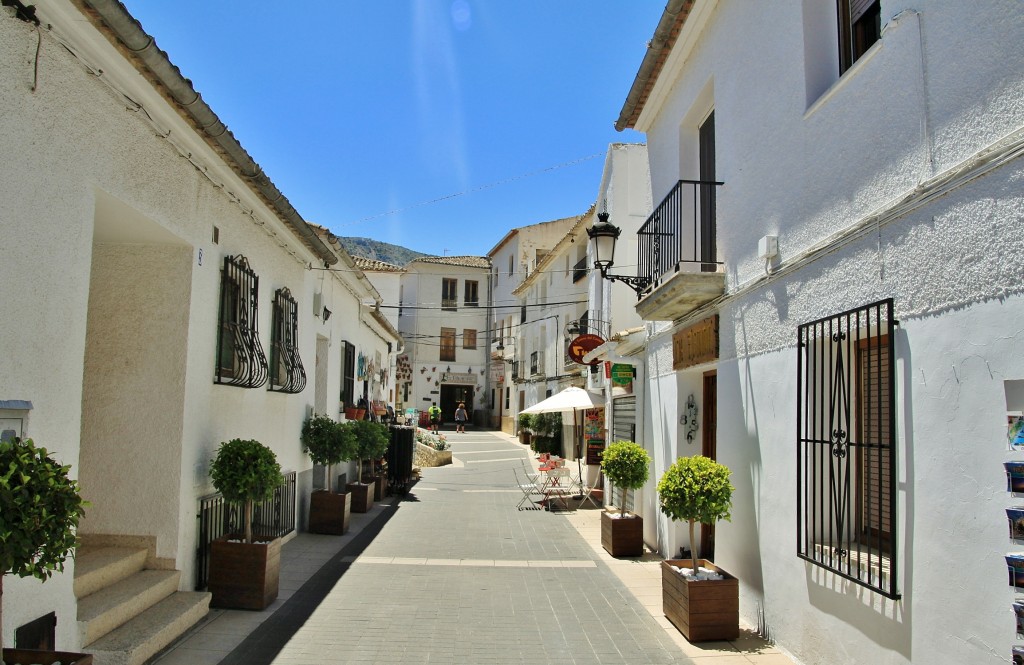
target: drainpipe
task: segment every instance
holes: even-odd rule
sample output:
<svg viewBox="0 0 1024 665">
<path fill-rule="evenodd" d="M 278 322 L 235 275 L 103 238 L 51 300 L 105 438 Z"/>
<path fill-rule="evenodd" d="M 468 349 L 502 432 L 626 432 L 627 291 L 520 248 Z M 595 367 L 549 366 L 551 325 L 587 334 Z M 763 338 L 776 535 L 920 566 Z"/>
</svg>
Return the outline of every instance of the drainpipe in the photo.
<svg viewBox="0 0 1024 665">
<path fill-rule="evenodd" d="M 164 88 L 171 101 L 179 107 L 197 130 L 214 148 L 222 152 L 230 166 L 277 214 L 282 221 L 326 264 L 333 265 L 338 259 L 320 239 L 238 141 L 177 68 L 118 0 L 75 0 L 85 14 L 94 17 L 101 31 L 116 38 L 115 46 L 127 56 L 136 60 L 148 70 L 157 85 Z"/>
</svg>

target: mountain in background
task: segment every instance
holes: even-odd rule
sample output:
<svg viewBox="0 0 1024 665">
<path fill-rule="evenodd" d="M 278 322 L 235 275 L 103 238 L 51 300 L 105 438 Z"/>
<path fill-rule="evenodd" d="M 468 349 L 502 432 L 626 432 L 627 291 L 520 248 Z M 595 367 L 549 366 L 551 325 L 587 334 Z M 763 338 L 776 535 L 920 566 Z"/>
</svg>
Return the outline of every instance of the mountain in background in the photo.
<svg viewBox="0 0 1024 665">
<path fill-rule="evenodd" d="M 367 238 L 353 237 L 339 237 L 341 244 L 351 255 L 381 261 L 398 266 L 404 266 L 410 261 L 419 257 L 426 256 L 426 254 L 396 245 Z"/>
</svg>

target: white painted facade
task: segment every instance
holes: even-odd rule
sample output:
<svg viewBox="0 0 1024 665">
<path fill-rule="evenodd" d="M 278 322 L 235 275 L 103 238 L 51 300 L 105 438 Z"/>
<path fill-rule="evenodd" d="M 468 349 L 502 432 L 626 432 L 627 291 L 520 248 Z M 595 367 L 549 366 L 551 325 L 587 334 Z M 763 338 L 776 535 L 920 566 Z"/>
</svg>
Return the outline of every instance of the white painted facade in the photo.
<svg viewBox="0 0 1024 665">
<path fill-rule="evenodd" d="M 1007 450 L 1004 425 L 1015 381 L 1024 380 L 1024 232 L 1024 49 L 1024 5 L 1008 0 L 924 4 L 881 0 L 881 39 L 840 77 L 834 4 L 803 1 L 756 3 L 723 1 L 694 4 L 634 126 L 647 134 L 654 199 L 658 202 L 679 179 L 696 179 L 696 127 L 714 109 L 716 150 L 718 257 L 727 280 L 724 297 L 673 321 L 649 323 L 644 438 L 655 454 L 655 481 L 675 457 L 700 453 L 700 439 L 688 444 L 679 418 L 691 393 L 703 412 L 701 384 L 704 371 L 717 371 L 717 457 L 732 469 L 736 490 L 731 520 L 717 525 L 715 562 L 741 579 L 740 613 L 748 624 L 765 627 L 780 647 L 801 663 L 1006 663 L 1016 639 L 1004 553 L 1022 548 L 1008 539 L 1005 508 L 1020 502 L 1007 494 L 1002 462 L 1021 457 Z M 897 488 L 896 566 L 901 598 L 893 601 L 797 557 L 797 327 L 805 323 L 884 299 L 895 300 Z M 673 370 L 672 334 L 716 312 L 720 317 L 719 361 L 680 371 Z M 688 543 L 684 528 L 660 518 L 652 543 L 666 556 Z M 779 256 L 767 262 L 758 255 L 758 240 L 766 235 L 778 236 Z"/>
<path fill-rule="evenodd" d="M 183 117 L 71 2 L 51 2 L 39 7 L 42 30 L 0 11 L 0 57 L 6 72 L 0 79 L 0 109 L 8 120 L 0 132 L 0 150 L 5 156 L 0 188 L 0 273 L 3 283 L 0 351 L 7 365 L 0 399 L 31 401 L 29 436 L 71 467 L 90 506 L 79 528 L 80 535 L 129 535 L 155 538 L 156 556 L 182 571 L 181 589 L 194 586 L 197 499 L 213 491 L 208 475 L 209 461 L 222 440 L 254 437 L 273 449 L 284 470 L 299 473 L 297 499 L 300 524 L 311 483 L 311 464 L 298 442 L 302 422 L 318 402 L 337 417 L 340 380 L 339 340 L 349 339 L 367 354 L 387 356 L 387 345 L 398 341 L 397 331 L 363 312 L 359 302 L 380 297 L 359 273 L 317 270 L 337 258 L 300 220 L 286 222 Z M 287 287 L 298 304 L 298 350 L 308 378 L 303 392 L 292 394 L 214 384 L 222 258 L 243 254 L 259 278 L 257 320 L 261 345 L 270 358 L 272 306 L 276 289 Z M 15 628 L 52 611 L 57 613 L 57 648 L 72 651 L 80 649 L 73 581 L 74 561 L 68 560 L 65 572 L 47 580 L 4 578 L 2 640 L 12 646 Z M 314 296 L 334 314 L 328 321 L 313 307 Z"/>
<path fill-rule="evenodd" d="M 435 401 L 442 409 L 445 422 L 454 422 L 454 412 L 460 398 L 472 400 L 465 405 L 474 423 L 483 424 L 488 421 L 489 399 L 487 364 L 489 359 L 488 314 L 487 300 L 490 271 L 487 257 L 422 257 L 407 263 L 401 280 L 402 306 L 398 325 L 405 342 L 404 351 L 408 358 L 412 378 L 399 389 L 399 408 L 414 408 L 424 413 Z M 454 357 L 442 357 L 442 335 L 446 329 L 453 334 L 450 350 Z M 454 281 L 454 299 L 443 303 L 443 284 L 446 279 Z M 466 304 L 467 282 L 476 285 L 477 304 Z"/>
</svg>

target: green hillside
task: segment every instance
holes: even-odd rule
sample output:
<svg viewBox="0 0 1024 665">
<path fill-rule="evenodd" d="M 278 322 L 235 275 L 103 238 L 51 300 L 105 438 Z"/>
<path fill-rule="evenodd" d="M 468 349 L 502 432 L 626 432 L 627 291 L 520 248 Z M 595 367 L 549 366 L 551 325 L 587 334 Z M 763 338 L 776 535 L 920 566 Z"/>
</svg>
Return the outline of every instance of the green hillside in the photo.
<svg viewBox="0 0 1024 665">
<path fill-rule="evenodd" d="M 360 257 L 382 261 L 399 266 L 403 266 L 410 261 L 426 254 L 400 246 L 367 238 L 351 237 L 339 237 L 340 242 L 351 255 Z"/>
</svg>

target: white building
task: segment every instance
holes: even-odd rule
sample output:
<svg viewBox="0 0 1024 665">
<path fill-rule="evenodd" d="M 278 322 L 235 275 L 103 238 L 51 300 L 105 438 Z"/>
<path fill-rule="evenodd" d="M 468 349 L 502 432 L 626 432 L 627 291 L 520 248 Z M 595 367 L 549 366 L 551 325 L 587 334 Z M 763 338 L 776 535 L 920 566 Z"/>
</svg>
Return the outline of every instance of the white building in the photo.
<svg viewBox="0 0 1024 665">
<path fill-rule="evenodd" d="M 464 402 L 473 423 L 484 426 L 489 423 L 488 367 L 490 339 L 488 309 L 490 262 L 487 257 L 453 256 L 449 257 L 421 257 L 407 263 L 401 278 L 399 328 L 405 341 L 404 353 L 407 369 L 403 370 L 398 399 L 399 406 L 424 412 L 435 403 L 441 408 L 444 422 L 453 422 L 456 408 Z"/>
<path fill-rule="evenodd" d="M 735 491 L 731 522 L 720 522 L 705 553 L 741 580 L 740 616 L 770 634 L 782 648 L 802 663 L 1006 663 L 1017 636 L 1003 553 L 1024 549 L 1009 538 L 1005 509 L 1020 501 L 1007 493 L 1002 462 L 1022 457 L 1005 442 L 1008 412 L 1020 413 L 1024 368 L 1024 233 L 1024 48 L 1024 4 L 1009 0 L 928 3 L 783 0 L 767 3 L 671 0 L 666 8 L 616 126 L 646 132 L 655 206 L 647 227 L 674 235 L 654 252 L 652 236 L 638 235 L 642 268 L 655 282 L 635 308 L 648 323 L 643 441 L 656 458 L 652 484 L 676 457 L 704 452 L 730 467 Z M 649 542 L 668 556 L 687 544 L 685 529 L 661 519 Z"/>
<path fill-rule="evenodd" d="M 79 564 L 96 544 L 130 544 L 146 550 L 147 567 L 181 571 L 174 586 L 180 594 L 197 587 L 201 569 L 195 553 L 200 546 L 196 517 L 201 498 L 213 492 L 207 467 L 221 441 L 253 437 L 273 448 L 284 471 L 293 473 L 292 497 L 276 517 L 283 532 L 302 520 L 314 472 L 298 441 L 303 420 L 314 410 L 337 416 L 346 375 L 344 349 L 368 361 L 363 387 L 371 397 L 386 390 L 386 378 L 367 370 L 389 366 L 388 350 L 400 341 L 396 329 L 360 303 L 381 298 L 341 249 L 329 246 L 302 218 L 119 2 L 94 0 L 85 11 L 79 3 L 57 0 L 36 7 L 41 27 L 10 7 L 0 13 L 0 107 L 6 120 L 0 133 L 4 177 L 0 178 L 0 273 L 3 283 L 0 349 L 6 362 L 0 406 L 4 432 L 33 438 L 71 467 L 90 506 L 80 526 Z M 13 646 L 15 629 L 55 612 L 57 649 L 97 653 L 97 663 L 108 662 L 102 636 L 80 637 L 73 581 L 77 562 L 69 560 L 65 571 L 46 582 L 8 577 L 3 581 L 3 643 Z M 188 595 L 183 616 L 194 621 L 206 612 L 207 594 Z M 151 641 L 136 646 L 133 663 L 164 645 Z"/>
</svg>

